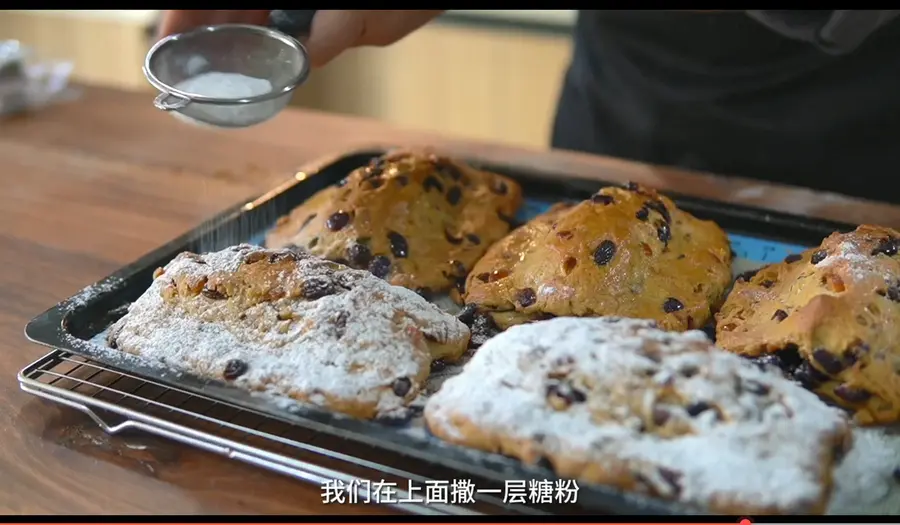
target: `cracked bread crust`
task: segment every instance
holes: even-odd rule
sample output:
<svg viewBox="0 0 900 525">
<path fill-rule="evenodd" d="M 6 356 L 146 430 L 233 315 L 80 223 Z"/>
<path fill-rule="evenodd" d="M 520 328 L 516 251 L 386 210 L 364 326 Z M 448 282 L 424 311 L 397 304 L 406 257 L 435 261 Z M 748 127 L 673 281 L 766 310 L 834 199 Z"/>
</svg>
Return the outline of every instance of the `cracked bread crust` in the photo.
<svg viewBox="0 0 900 525">
<path fill-rule="evenodd" d="M 578 479 L 702 507 L 724 514 L 823 513 L 830 495 L 832 471 L 838 457 L 850 448 L 850 426 L 843 412 L 823 404 L 816 396 L 774 372 L 762 370 L 743 359 L 715 348 L 701 331 L 664 332 L 653 321 L 616 318 L 560 318 L 513 327 L 484 344 L 458 376 L 448 379 L 426 404 L 425 417 L 430 432 L 451 443 L 515 457 L 531 465 L 545 459 L 560 477 Z"/>
<path fill-rule="evenodd" d="M 465 352 L 470 334 L 466 326 L 411 291 L 391 285 L 365 271 L 358 271 L 317 257 L 288 250 L 267 250 L 247 244 L 205 254 L 182 253 L 164 268 L 158 269 L 150 288 L 130 306 L 128 313 L 112 326 L 107 340 L 111 346 L 204 378 L 221 380 L 243 389 L 270 393 L 366 419 L 398 412 L 414 400 L 424 386 L 432 360 L 455 361 Z"/>
<path fill-rule="evenodd" d="M 853 411 L 858 422 L 865 425 L 897 422 L 900 418 L 900 254 L 900 233 L 890 228 L 862 225 L 851 233 L 833 233 L 818 247 L 764 268 L 751 277 L 739 278 L 717 317 L 717 344 L 726 350 L 776 365 L 823 397 Z"/>
<path fill-rule="evenodd" d="M 720 304 L 731 281 L 731 251 L 727 235 L 715 223 L 700 220 L 678 209 L 672 201 L 651 189 L 632 184 L 625 188 L 607 187 L 580 204 L 558 204 L 496 243 L 475 266 L 467 278 L 465 301 L 490 314 L 500 328 L 553 316 L 593 316 L 614 315 L 657 320 L 664 329 L 677 331 L 701 327 L 712 318 L 712 311 Z"/>
<path fill-rule="evenodd" d="M 367 166 L 355 170 L 341 183 L 321 191 L 280 219 L 267 237 L 266 246 L 278 248 L 294 245 L 308 250 L 312 253 L 357 268 L 366 269 L 396 285 L 432 293 L 446 292 L 457 286 L 461 287 L 469 270 L 491 244 L 509 232 L 511 219 L 521 205 L 522 195 L 519 185 L 509 178 L 476 169 L 454 160 L 420 152 L 395 152 L 375 159 Z"/>
</svg>

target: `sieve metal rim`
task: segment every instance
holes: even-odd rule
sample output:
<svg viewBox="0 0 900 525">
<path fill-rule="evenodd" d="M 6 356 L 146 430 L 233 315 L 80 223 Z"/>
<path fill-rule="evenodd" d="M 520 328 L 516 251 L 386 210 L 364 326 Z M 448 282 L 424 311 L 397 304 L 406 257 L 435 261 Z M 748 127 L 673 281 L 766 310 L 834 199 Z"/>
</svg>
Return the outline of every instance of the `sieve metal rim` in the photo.
<svg viewBox="0 0 900 525">
<path fill-rule="evenodd" d="M 145 76 L 150 84 L 161 92 L 162 98 L 170 96 L 184 101 L 181 107 L 185 106 L 191 103 L 197 103 L 232 106 L 250 104 L 276 99 L 291 92 L 305 81 L 310 71 L 308 52 L 301 42 L 285 33 L 266 27 L 247 24 L 220 24 L 202 26 L 187 32 L 167 36 L 154 44 L 146 55 L 142 69 Z M 152 70 L 151 66 L 152 60 L 157 51 L 180 40 L 192 37 L 198 34 L 225 30 L 247 30 L 263 34 L 269 37 L 274 38 L 295 49 L 302 58 L 301 70 L 281 89 L 271 91 L 267 93 L 239 99 L 210 97 L 194 94 L 177 89 L 161 81 Z"/>
</svg>

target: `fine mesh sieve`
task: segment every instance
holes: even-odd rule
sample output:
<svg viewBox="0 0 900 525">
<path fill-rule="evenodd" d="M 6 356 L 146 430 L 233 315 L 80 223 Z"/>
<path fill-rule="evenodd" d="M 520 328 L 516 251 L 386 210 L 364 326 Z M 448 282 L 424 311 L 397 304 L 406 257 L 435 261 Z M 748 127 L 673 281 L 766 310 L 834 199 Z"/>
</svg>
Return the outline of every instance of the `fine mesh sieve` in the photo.
<svg viewBox="0 0 900 525">
<path fill-rule="evenodd" d="M 143 71 L 149 82 L 162 93 L 153 101 L 158 109 L 174 112 L 191 120 L 218 127 L 244 127 L 254 125 L 272 118 L 286 106 L 294 89 L 305 81 L 309 72 L 309 64 L 306 50 L 298 40 L 277 30 L 260 26 L 237 24 L 225 24 L 198 28 L 189 32 L 169 36 L 159 41 L 149 52 L 145 60 Z M 250 96 L 232 98 L 211 96 L 178 88 L 179 84 L 196 76 L 211 72 L 241 75 L 267 81 L 271 84 L 271 90 Z"/>
</svg>

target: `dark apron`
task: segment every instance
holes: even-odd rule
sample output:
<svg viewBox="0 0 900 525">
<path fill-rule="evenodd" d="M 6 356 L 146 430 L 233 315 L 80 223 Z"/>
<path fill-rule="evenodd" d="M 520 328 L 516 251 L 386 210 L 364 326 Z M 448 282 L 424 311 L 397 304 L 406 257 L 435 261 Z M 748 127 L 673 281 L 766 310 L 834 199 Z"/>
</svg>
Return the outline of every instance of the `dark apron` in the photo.
<svg viewBox="0 0 900 525">
<path fill-rule="evenodd" d="M 552 139 L 554 147 L 815 188 L 891 202 L 900 202 L 900 23 L 891 23 L 874 33 L 861 47 L 847 56 L 831 56 L 808 44 L 785 38 L 739 12 L 708 14 L 668 11 L 581 11 L 576 25 L 574 56 L 561 93 Z"/>
</svg>

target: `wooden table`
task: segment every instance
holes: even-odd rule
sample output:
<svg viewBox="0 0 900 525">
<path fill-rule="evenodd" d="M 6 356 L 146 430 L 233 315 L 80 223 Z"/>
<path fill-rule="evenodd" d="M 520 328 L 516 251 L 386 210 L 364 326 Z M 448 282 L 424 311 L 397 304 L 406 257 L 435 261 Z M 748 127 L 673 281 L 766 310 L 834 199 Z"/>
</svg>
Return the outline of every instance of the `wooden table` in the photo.
<svg viewBox="0 0 900 525">
<path fill-rule="evenodd" d="M 129 439 L 108 437 L 82 414 L 42 402 L 19 391 L 15 372 L 47 351 L 24 340 L 22 329 L 31 317 L 228 206 L 273 187 L 305 163 L 340 150 L 379 142 L 400 145 L 433 145 L 451 154 L 469 155 L 621 181 L 634 180 L 665 189 L 826 218 L 900 226 L 900 208 L 800 190 L 720 178 L 571 153 L 553 153 L 455 141 L 392 128 L 373 121 L 290 109 L 273 121 L 246 131 L 214 131 L 189 127 L 154 109 L 149 95 L 86 87 L 81 99 L 0 124 L 0 184 L 6 196 L 0 204 L 0 490 L 0 513 L 299 513 L 388 512 L 377 508 L 322 506 L 319 489 L 179 445 L 142 437 L 138 448 Z"/>
</svg>

